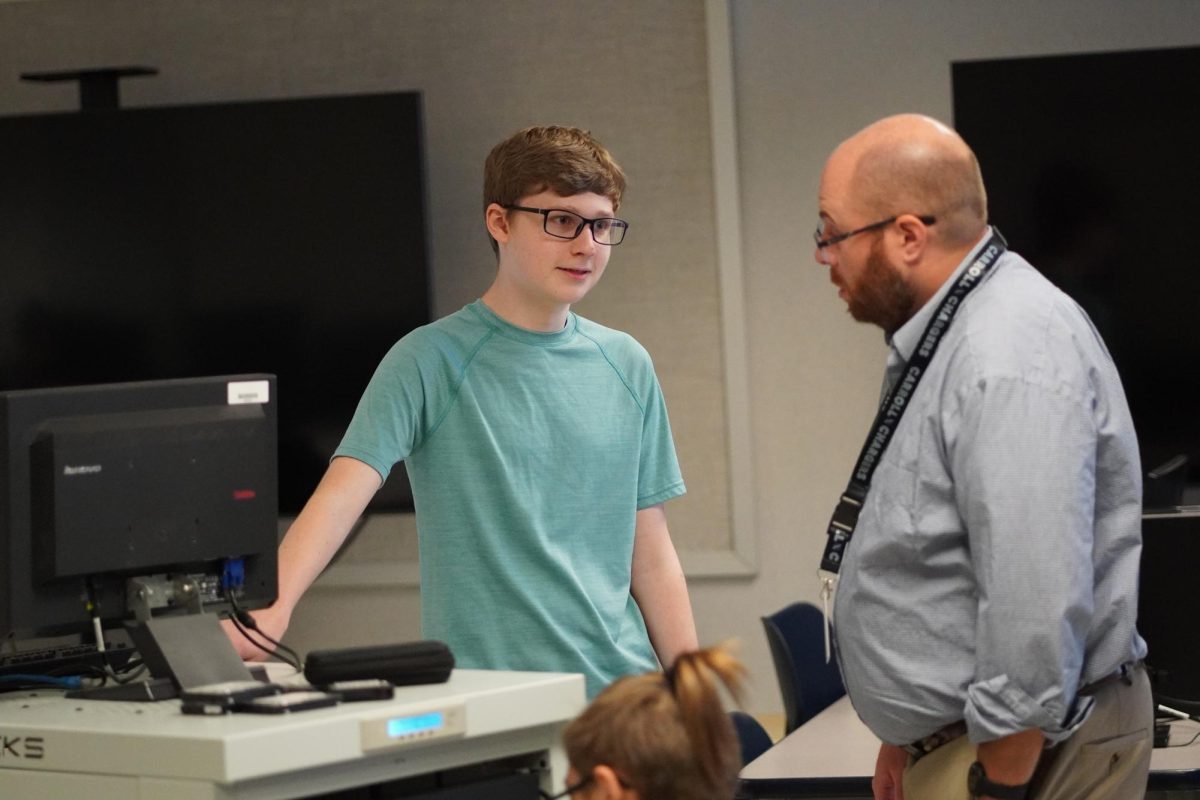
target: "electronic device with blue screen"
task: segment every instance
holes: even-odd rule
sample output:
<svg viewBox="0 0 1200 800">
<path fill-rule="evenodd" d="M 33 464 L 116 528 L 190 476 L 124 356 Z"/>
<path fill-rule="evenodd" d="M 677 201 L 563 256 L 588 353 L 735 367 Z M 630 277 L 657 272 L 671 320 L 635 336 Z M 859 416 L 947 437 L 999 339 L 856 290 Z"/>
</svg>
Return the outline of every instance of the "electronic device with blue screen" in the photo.
<svg viewBox="0 0 1200 800">
<path fill-rule="evenodd" d="M 172 613 L 228 609 L 228 591 L 242 608 L 260 608 L 273 602 L 277 588 L 278 517 L 276 396 L 274 375 L 254 374 L 0 392 L 0 632 L 8 648 L 0 651 L 0 673 L 51 671 L 59 675 L 73 666 L 37 650 L 50 664 L 9 652 L 24 641 L 63 635 L 78 637 L 80 655 L 87 655 L 102 629 Z"/>
<path fill-rule="evenodd" d="M 461 702 L 442 702 L 421 710 L 395 714 L 380 715 L 360 722 L 360 741 L 364 752 L 397 748 L 427 741 L 460 738 L 464 736 L 466 731 L 465 710 Z"/>
</svg>

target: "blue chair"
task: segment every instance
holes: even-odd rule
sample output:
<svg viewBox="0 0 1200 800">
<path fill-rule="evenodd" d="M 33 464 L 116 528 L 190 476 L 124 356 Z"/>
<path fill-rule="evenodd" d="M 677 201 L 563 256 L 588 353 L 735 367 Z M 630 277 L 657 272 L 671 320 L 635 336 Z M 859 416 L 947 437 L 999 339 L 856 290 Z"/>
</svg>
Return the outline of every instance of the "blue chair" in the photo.
<svg viewBox="0 0 1200 800">
<path fill-rule="evenodd" d="M 836 661 L 825 662 L 823 621 L 822 611 L 810 603 L 798 602 L 762 618 L 782 696 L 786 719 L 786 732 L 790 733 L 845 694 L 845 690 Z"/>
<path fill-rule="evenodd" d="M 744 711 L 731 711 L 730 715 L 740 744 L 741 751 L 742 765 L 747 765 L 771 747 L 773 743 L 768 733 L 754 717 Z"/>
</svg>

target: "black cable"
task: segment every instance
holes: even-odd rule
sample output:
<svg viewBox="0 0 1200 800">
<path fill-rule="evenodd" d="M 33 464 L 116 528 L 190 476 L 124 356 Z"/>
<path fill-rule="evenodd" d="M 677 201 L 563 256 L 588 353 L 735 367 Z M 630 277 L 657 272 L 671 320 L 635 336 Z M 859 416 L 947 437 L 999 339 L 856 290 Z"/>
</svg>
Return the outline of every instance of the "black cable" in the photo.
<svg viewBox="0 0 1200 800">
<path fill-rule="evenodd" d="M 1169 744 L 1165 746 L 1166 748 L 1183 747 L 1187 747 L 1193 744 L 1200 736 L 1200 731 L 1197 731 L 1188 741 L 1177 744 Z"/>
<path fill-rule="evenodd" d="M 101 686 L 106 685 L 109 679 L 118 684 L 126 684 L 140 678 L 145 669 L 140 659 L 132 664 L 128 661 L 119 668 L 114 665 L 114 651 L 109 650 L 104 640 L 102 613 L 99 600 L 99 593 L 96 588 L 94 576 L 89 575 L 85 577 L 86 597 L 86 608 L 90 615 L 96 638 L 96 649 L 104 668 L 91 677 L 100 678 Z"/>
<path fill-rule="evenodd" d="M 97 650 L 101 655 L 101 659 L 107 665 L 106 645 L 104 639 L 100 605 L 94 583 L 93 576 L 89 575 L 84 578 L 86 591 L 85 608 L 89 615 L 96 641 L 95 645 Z"/>
<path fill-rule="evenodd" d="M 238 630 L 255 646 L 272 656 L 290 665 L 299 672 L 303 671 L 302 660 L 294 649 L 276 640 L 262 631 L 250 614 L 239 607 L 231 588 L 226 594 L 232 610 L 231 621 Z M 250 635 L 250 629 L 274 646 L 275 650 L 268 648 Z M 292 658 L 286 658 L 280 654 L 280 650 L 289 654 Z"/>
<path fill-rule="evenodd" d="M 275 644 L 276 642 L 256 627 L 251 629 L 244 625 L 244 620 L 249 617 L 243 611 L 241 617 L 234 615 L 229 618 L 235 627 L 250 643 L 270 656 L 290 666 L 298 672 L 302 671 L 303 667 L 294 651 L 281 644 L 277 644 L 278 649 L 269 648 L 253 636 L 252 632 Z M 281 649 L 290 652 L 290 657 L 283 655 L 279 650 Z"/>
<path fill-rule="evenodd" d="M 1167 699 L 1160 695 L 1155 695 L 1155 720 L 1156 726 L 1160 723 L 1166 723 L 1169 730 L 1171 724 L 1182 720 L 1189 720 L 1195 722 L 1200 722 L 1200 717 L 1190 712 L 1167 706 L 1158 702 L 1161 699 Z M 1163 745 L 1164 748 L 1183 747 L 1191 746 L 1200 736 L 1200 731 L 1197 731 L 1188 741 L 1175 744 L 1169 744 Z M 1186 705 L 1195 701 L 1185 701 Z M 1176 698 L 1175 702 L 1179 702 Z"/>
<path fill-rule="evenodd" d="M 1200 710 L 1200 700 L 1194 699 L 1178 698 L 1162 694 L 1156 691 L 1154 694 L 1154 701 L 1156 704 L 1163 703 L 1190 714 L 1194 714 Z"/>
<path fill-rule="evenodd" d="M 295 650 L 264 633 L 257 625 L 252 616 L 245 612 L 240 612 L 237 620 L 276 648 L 274 655 L 281 660 L 292 666 L 299 672 L 303 672 L 303 663 L 301 658 Z M 280 649 L 291 657 L 286 658 L 279 654 Z"/>
<path fill-rule="evenodd" d="M 248 629 L 242 625 L 235 614 L 231 614 L 229 619 L 234 626 L 242 635 L 242 636 L 254 646 L 271 656 L 276 658 L 280 658 L 279 654 L 275 651 L 269 648 L 257 639 L 253 637 Z"/>
</svg>

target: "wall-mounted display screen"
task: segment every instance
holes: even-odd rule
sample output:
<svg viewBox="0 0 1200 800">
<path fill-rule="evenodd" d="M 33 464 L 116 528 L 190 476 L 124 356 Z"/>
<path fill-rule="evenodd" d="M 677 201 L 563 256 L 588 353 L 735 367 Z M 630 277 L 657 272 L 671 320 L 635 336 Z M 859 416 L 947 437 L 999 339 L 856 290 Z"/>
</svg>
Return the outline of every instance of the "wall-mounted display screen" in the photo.
<svg viewBox="0 0 1200 800">
<path fill-rule="evenodd" d="M 1121 374 L 1137 430 L 1144 470 L 1152 470 L 1179 454 L 1189 456 L 1186 501 L 1200 502 L 1200 416 L 1195 413 L 1195 399 L 1200 393 L 1200 373 L 1193 367 L 1200 345 L 1195 299 L 1200 295 L 1200 266 L 1194 234 L 1200 214 L 1200 154 L 1194 142 L 1200 123 L 1200 47 L 965 62 L 953 64 L 955 126 L 977 153 L 988 189 L 991 218 L 1014 248 L 1086 309 L 1109 348 Z"/>
<path fill-rule="evenodd" d="M 420 98 L 416 92 L 0 117 L 0 270 L 0 390 L 257 372 L 276 374 L 279 388 L 279 499 L 281 513 L 297 512 L 320 478 L 376 365 L 391 344 L 430 317 Z M 372 510 L 411 508 L 411 499 L 400 469 L 371 505 Z"/>
</svg>

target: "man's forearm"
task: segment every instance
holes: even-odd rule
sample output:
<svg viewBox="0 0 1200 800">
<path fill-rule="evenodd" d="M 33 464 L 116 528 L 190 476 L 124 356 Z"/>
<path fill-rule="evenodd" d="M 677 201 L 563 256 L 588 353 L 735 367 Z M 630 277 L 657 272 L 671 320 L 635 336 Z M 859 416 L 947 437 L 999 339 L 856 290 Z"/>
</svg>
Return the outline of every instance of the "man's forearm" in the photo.
<svg viewBox="0 0 1200 800">
<path fill-rule="evenodd" d="M 982 765 L 990 781 L 1008 785 L 1022 785 L 1029 782 L 1032 777 L 1044 747 L 1044 736 L 1040 730 L 1031 729 L 980 744 L 977 748 L 977 759 Z"/>
</svg>

